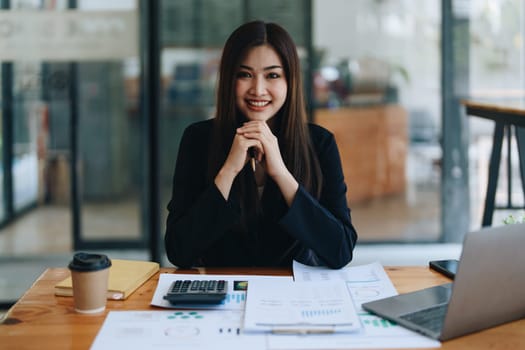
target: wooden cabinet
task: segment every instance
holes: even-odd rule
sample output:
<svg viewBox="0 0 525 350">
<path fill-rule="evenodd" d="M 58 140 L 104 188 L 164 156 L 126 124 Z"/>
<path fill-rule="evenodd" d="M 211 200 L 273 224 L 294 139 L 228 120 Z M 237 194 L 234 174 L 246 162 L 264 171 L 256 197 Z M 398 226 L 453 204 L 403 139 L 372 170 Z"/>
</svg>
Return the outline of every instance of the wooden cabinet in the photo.
<svg viewBox="0 0 525 350">
<path fill-rule="evenodd" d="M 381 105 L 366 107 L 353 107 L 334 109 L 316 109 L 314 122 L 330 130 L 335 136 L 340 152 L 345 180 L 348 187 L 347 197 L 350 205 L 383 196 L 403 193 L 405 189 L 405 167 L 408 145 L 408 133 L 407 112 L 399 105 Z"/>
</svg>

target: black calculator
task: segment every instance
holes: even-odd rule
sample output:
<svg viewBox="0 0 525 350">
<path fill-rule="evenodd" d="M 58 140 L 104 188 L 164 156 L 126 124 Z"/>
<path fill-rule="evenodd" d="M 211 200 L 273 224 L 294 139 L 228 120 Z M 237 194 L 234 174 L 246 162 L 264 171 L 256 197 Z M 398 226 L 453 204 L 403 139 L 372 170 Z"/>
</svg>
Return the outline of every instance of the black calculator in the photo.
<svg viewBox="0 0 525 350">
<path fill-rule="evenodd" d="M 227 294 L 228 287 L 228 282 L 224 280 L 176 280 L 171 285 L 167 293 L 163 298 L 173 304 L 219 304 L 224 300 Z"/>
</svg>

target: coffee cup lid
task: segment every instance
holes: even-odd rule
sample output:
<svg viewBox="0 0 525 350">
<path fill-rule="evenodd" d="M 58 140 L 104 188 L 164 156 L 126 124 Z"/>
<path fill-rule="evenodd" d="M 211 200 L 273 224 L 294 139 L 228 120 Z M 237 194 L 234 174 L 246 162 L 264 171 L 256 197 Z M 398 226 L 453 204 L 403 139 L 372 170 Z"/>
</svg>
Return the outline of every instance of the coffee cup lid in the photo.
<svg viewBox="0 0 525 350">
<path fill-rule="evenodd" d="M 106 255 L 102 254 L 96 254 L 80 252 L 73 255 L 73 260 L 68 264 L 69 269 L 76 271 L 94 271 L 101 270 L 107 268 L 111 266 L 111 261 Z"/>
</svg>

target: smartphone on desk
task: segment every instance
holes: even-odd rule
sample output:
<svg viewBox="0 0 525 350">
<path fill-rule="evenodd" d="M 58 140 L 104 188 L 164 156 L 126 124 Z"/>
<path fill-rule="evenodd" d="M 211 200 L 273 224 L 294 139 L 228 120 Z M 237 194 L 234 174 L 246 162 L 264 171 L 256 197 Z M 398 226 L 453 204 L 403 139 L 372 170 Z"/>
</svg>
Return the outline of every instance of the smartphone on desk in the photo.
<svg viewBox="0 0 525 350">
<path fill-rule="evenodd" d="M 445 260 L 434 260 L 429 262 L 429 267 L 434 270 L 452 279 L 454 279 L 456 274 L 459 261 L 454 259 L 449 259 Z"/>
</svg>

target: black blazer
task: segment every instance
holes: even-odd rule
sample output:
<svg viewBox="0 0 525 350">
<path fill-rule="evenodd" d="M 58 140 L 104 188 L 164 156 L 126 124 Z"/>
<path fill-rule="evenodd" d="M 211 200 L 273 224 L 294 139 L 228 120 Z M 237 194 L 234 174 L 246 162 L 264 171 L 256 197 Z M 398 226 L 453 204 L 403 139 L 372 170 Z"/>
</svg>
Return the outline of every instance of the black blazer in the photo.
<svg viewBox="0 0 525 350">
<path fill-rule="evenodd" d="M 310 265 L 322 265 L 334 268 L 341 268 L 351 261 L 353 249 L 357 239 L 357 234 L 352 224 L 346 197 L 347 189 L 342 171 L 339 153 L 333 134 L 318 125 L 309 124 L 310 135 L 323 173 L 323 185 L 320 200 L 315 199 L 301 184 L 291 206 L 287 206 L 278 187 L 271 179 L 267 179 L 261 199 L 262 214 L 257 222 L 247 229 L 240 225 L 240 205 L 234 193 L 230 193 L 230 198 L 226 201 L 214 183 L 206 180 L 208 153 L 212 133 L 213 121 L 207 120 L 195 123 L 187 127 L 181 140 L 173 181 L 172 197 L 168 205 L 168 214 L 165 238 L 165 246 L 168 259 L 175 265 L 183 268 L 195 266 L 291 266 L 292 259 Z M 242 171 L 252 171 L 249 162 Z"/>
</svg>

